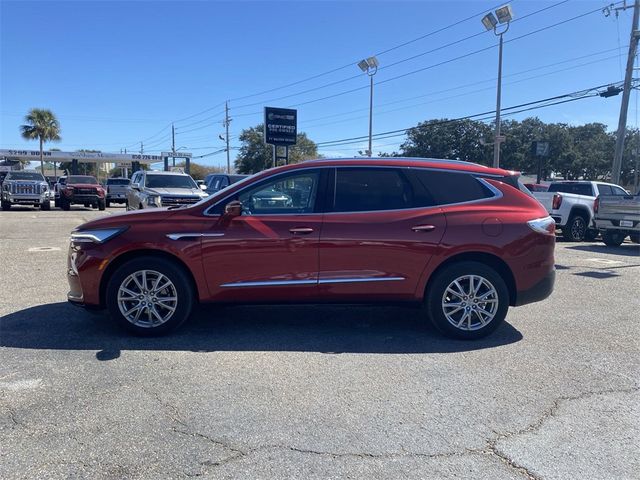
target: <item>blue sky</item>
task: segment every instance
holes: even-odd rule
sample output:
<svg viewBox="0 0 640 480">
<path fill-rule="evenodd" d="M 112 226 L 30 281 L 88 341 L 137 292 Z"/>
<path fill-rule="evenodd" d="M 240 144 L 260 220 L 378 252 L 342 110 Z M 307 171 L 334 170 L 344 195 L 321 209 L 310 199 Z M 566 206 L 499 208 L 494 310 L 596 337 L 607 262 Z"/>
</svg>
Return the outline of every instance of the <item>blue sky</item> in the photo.
<svg viewBox="0 0 640 480">
<path fill-rule="evenodd" d="M 473 16 L 455 26 L 377 56 L 382 67 L 376 75 L 374 133 L 406 128 L 431 118 L 452 118 L 495 109 L 496 47 L 473 55 L 478 50 L 496 45 L 496 37 L 479 23 L 482 13 L 501 4 L 496 1 L 300 1 L 296 2 L 136 1 L 132 2 L 0 1 L 0 148 L 36 148 L 38 143 L 21 140 L 18 129 L 25 113 L 32 107 L 49 108 L 57 114 L 62 126 L 62 142 L 48 146 L 68 150 L 91 148 L 118 153 L 122 147 L 138 152 L 140 140 L 144 140 L 146 154 L 170 149 L 170 123 L 174 120 L 177 132 L 176 147 L 185 147 L 196 156 L 221 149 L 223 101 L 230 99 L 232 146 L 237 147 L 240 129 L 261 123 L 263 105 L 286 107 L 299 104 L 299 128 L 318 143 L 368 134 L 368 78 L 355 66 L 358 61 Z M 608 5 L 611 1 L 512 0 L 515 20 L 505 36 L 503 102 L 505 107 L 622 80 L 631 21 L 631 10 L 607 17 L 599 11 L 523 38 L 516 37 Z M 546 121 L 572 123 L 601 122 L 615 128 L 621 95 L 607 99 L 597 97 L 508 117 L 520 119 L 533 114 Z M 349 145 L 324 147 L 319 152 L 328 156 L 349 156 L 366 147 L 364 141 Z M 375 140 L 374 152 L 396 150 L 403 138 Z M 225 160 L 223 153 L 200 160 L 204 164 L 221 165 Z M 637 124 L 635 93 L 629 110 L 629 125 Z M 278 88 L 335 69 L 332 73 L 288 87 Z M 361 87 L 355 91 L 323 100 L 313 101 Z M 479 35 L 450 46 L 445 45 L 475 34 Z M 271 93 L 248 96 L 275 88 Z"/>
</svg>

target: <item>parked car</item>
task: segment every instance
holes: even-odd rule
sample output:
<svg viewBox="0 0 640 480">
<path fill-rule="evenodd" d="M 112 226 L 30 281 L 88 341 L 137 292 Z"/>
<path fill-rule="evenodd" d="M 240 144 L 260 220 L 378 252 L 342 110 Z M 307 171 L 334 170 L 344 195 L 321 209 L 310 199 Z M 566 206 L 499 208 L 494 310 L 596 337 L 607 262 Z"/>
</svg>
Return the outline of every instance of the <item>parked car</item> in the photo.
<svg viewBox="0 0 640 480">
<path fill-rule="evenodd" d="M 635 196 L 629 195 L 602 195 L 597 198 L 594 206 L 595 218 L 595 224 L 601 233 L 603 242 L 608 246 L 620 246 L 628 235 L 634 243 L 640 243 L 640 195 L 636 194 Z"/>
<path fill-rule="evenodd" d="M 56 208 L 60 208 L 60 202 L 61 192 L 65 187 L 67 177 L 65 176 L 60 176 L 54 185 L 53 194 L 54 192 L 54 204 Z"/>
<path fill-rule="evenodd" d="M 402 302 L 418 304 L 439 330 L 452 337 L 475 339 L 493 332 L 506 316 L 509 307 L 542 300 L 552 293 L 555 274 L 554 263 L 555 223 L 536 199 L 520 184 L 516 173 L 465 162 L 422 159 L 356 159 L 310 161 L 263 171 L 189 207 L 177 209 L 156 209 L 134 215 L 109 216 L 83 224 L 72 233 L 68 259 L 69 302 L 92 308 L 107 308 L 114 320 L 139 335 L 162 334 L 186 321 L 196 302 L 242 303 L 279 302 L 362 302 L 369 303 Z M 291 197 L 291 202 L 255 202 L 266 190 Z"/>
<path fill-rule="evenodd" d="M 528 188 L 530 192 L 544 192 L 548 191 L 549 186 L 550 185 L 546 184 L 525 183 L 524 185 Z"/>
<path fill-rule="evenodd" d="M 100 185 L 95 177 L 86 175 L 69 175 L 62 183 L 58 182 L 59 193 L 58 206 L 64 210 L 70 210 L 70 206 L 74 204 L 80 204 L 89 207 L 97 208 L 104 211 L 106 207 L 106 190 Z"/>
<path fill-rule="evenodd" d="M 168 207 L 190 205 L 198 202 L 207 195 L 188 174 L 179 172 L 146 171 L 142 170 L 134 173 L 127 191 L 127 209 L 131 210 L 160 207 Z"/>
<path fill-rule="evenodd" d="M 110 207 L 111 203 L 125 204 L 127 196 L 127 191 L 130 181 L 128 178 L 115 177 L 107 179 L 106 184 L 106 207 Z"/>
<path fill-rule="evenodd" d="M 557 228 L 561 230 L 564 239 L 570 241 L 593 241 L 599 233 L 593 220 L 594 216 L 593 207 L 597 195 L 628 195 L 627 191 L 616 185 L 602 182 L 588 181 L 559 181 L 550 183 L 547 192 L 533 192 L 534 197 L 539 200 L 556 223 Z"/>
<path fill-rule="evenodd" d="M 247 177 L 249 175 L 229 174 L 209 174 L 205 177 L 204 182 L 206 187 L 205 191 L 210 195 L 222 189 Z"/>
<path fill-rule="evenodd" d="M 10 171 L 6 173 L 2 182 L 1 199 L 1 206 L 2 210 L 9 210 L 12 205 L 30 205 L 39 207 L 43 210 L 50 210 L 50 191 L 47 181 L 41 173 L 33 171 Z"/>
</svg>

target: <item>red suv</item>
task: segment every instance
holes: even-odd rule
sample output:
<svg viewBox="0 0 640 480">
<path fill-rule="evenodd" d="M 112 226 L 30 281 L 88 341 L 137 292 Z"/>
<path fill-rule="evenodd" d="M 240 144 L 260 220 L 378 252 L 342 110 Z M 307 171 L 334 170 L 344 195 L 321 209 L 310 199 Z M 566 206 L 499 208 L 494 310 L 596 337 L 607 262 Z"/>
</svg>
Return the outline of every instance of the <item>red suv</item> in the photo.
<svg viewBox="0 0 640 480">
<path fill-rule="evenodd" d="M 68 261 L 69 301 L 92 308 L 106 307 L 114 319 L 137 334 L 164 333 L 187 320 L 196 302 L 273 303 L 327 303 L 412 302 L 423 306 L 426 317 L 445 335 L 467 339 L 479 338 L 495 330 L 506 316 L 509 307 L 542 300 L 550 295 L 554 282 L 555 221 L 518 181 L 518 173 L 457 161 L 423 159 L 356 159 L 348 160 L 317 160 L 268 170 L 237 182 L 196 204 L 187 207 L 150 210 L 106 217 L 83 224 L 72 233 Z"/>
</svg>

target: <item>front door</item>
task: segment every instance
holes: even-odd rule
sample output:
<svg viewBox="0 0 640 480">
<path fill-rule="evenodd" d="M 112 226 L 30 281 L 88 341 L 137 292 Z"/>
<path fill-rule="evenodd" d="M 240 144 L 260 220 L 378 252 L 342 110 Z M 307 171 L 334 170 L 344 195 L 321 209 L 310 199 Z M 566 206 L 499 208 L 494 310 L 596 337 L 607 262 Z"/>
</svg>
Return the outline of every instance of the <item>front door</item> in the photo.
<svg viewBox="0 0 640 480">
<path fill-rule="evenodd" d="M 407 168 L 359 167 L 338 167 L 330 180 L 329 198 L 320 241 L 320 258 L 319 289 L 322 298 L 349 301 L 416 300 L 416 288 L 428 262 L 438 248 L 446 227 L 446 219 L 440 207 L 424 202 L 424 195 Z"/>
<path fill-rule="evenodd" d="M 211 217 L 211 225 L 203 231 L 202 243 L 203 265 L 212 300 L 221 301 L 266 302 L 279 302 L 309 300 L 317 297 L 318 261 L 318 246 L 323 217 L 319 210 L 319 202 L 325 173 L 318 168 L 281 175 L 244 188 L 232 196 L 223 200 L 214 210 L 219 215 Z M 234 200 L 242 202 L 242 214 L 231 218 L 223 214 L 225 205 Z"/>
</svg>

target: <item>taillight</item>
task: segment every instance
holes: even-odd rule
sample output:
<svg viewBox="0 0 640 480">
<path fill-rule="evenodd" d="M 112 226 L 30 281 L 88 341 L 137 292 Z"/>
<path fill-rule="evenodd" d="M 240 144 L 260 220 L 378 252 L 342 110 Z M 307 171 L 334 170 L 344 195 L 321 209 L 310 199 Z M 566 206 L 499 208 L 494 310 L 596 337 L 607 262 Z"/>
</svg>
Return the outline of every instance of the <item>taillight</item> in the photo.
<svg viewBox="0 0 640 480">
<path fill-rule="evenodd" d="M 552 208 L 555 209 L 559 209 L 562 203 L 562 195 L 558 194 L 554 194 L 553 196 L 552 203 Z"/>
<path fill-rule="evenodd" d="M 555 228 L 556 224 L 554 220 L 549 216 L 540 218 L 529 221 L 527 223 L 531 229 L 539 233 L 546 234 L 555 235 Z"/>
<path fill-rule="evenodd" d="M 594 203 L 593 207 L 594 213 L 598 213 L 599 207 L 599 197 L 596 197 L 595 201 L 594 199 Z"/>
</svg>

